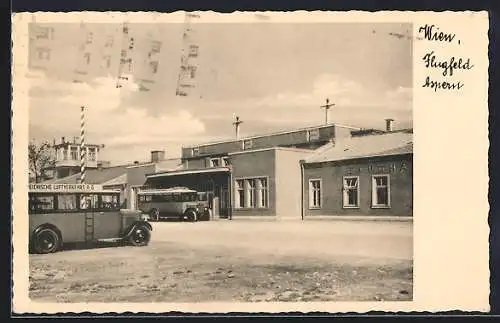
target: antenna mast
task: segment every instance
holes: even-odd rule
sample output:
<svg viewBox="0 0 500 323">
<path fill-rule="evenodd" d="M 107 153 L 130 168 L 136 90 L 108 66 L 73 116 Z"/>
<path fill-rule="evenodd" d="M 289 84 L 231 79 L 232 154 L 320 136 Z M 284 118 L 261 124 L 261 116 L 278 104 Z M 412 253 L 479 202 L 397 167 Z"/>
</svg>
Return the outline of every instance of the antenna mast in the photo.
<svg viewBox="0 0 500 323">
<path fill-rule="evenodd" d="M 329 100 L 327 97 L 326 102 L 326 104 L 322 106 L 319 106 L 325 110 L 325 125 L 328 125 L 329 121 L 329 109 L 336 104 L 331 103 L 330 105 Z"/>
<path fill-rule="evenodd" d="M 240 125 L 241 124 L 244 122 L 240 120 L 239 116 L 235 116 L 235 122 L 234 120 L 233 124 L 235 127 L 236 140 L 237 139 L 239 139 L 239 135 Z"/>
</svg>

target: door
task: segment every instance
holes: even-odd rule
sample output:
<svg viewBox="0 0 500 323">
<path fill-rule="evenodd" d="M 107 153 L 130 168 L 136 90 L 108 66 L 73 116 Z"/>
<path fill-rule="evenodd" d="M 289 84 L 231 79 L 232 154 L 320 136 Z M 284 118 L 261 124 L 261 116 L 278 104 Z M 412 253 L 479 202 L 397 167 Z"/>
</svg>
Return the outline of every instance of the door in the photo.
<svg viewBox="0 0 500 323">
<path fill-rule="evenodd" d="M 94 219 L 95 221 L 94 215 L 95 203 L 95 195 L 80 195 L 79 197 L 80 209 L 83 214 L 84 220 L 85 242 L 91 242 L 95 240 L 95 224 Z"/>
<path fill-rule="evenodd" d="M 110 239 L 118 237 L 122 228 L 119 200 L 119 195 L 115 194 L 99 194 L 95 196 L 97 202 L 93 213 L 94 215 L 94 236 L 95 240 L 104 239 Z"/>
</svg>

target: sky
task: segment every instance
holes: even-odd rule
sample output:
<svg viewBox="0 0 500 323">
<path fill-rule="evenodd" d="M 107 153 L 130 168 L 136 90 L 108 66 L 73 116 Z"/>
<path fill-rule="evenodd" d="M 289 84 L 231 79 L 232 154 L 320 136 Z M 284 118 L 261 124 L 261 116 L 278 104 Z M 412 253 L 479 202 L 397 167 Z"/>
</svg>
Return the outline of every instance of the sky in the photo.
<svg viewBox="0 0 500 323">
<path fill-rule="evenodd" d="M 134 68 L 128 82 L 121 89 L 116 88 L 120 50 L 119 46 L 120 24 L 86 24 L 85 29 L 94 33 L 94 44 L 90 51 L 95 58 L 104 55 L 103 42 L 107 35 L 116 35 L 114 47 L 107 53 L 112 57 L 110 68 L 103 67 L 101 60 L 93 60 L 83 83 L 74 83 L 74 70 L 81 65 L 76 49 L 84 36 L 80 24 L 53 24 L 54 38 L 49 45 L 53 49 L 50 62 L 45 71 L 30 69 L 24 77 L 29 81 L 29 135 L 32 140 L 41 141 L 79 136 L 80 127 L 80 106 L 86 106 L 86 137 L 88 142 L 105 145 L 101 157 L 116 164 L 138 160 L 147 160 L 151 150 L 165 150 L 168 157 L 178 157 L 182 146 L 234 138 L 234 114 L 244 120 L 239 133 L 243 136 L 324 124 L 324 111 L 320 107 L 328 97 L 335 105 L 330 111 L 329 122 L 368 128 L 385 128 L 384 118 L 394 118 L 394 128 L 412 127 L 412 40 L 408 37 L 397 38 L 390 34 L 411 34 L 412 24 L 326 23 L 261 23 L 192 24 L 193 42 L 199 46 L 199 57 L 192 62 L 197 68 L 194 88 L 186 98 L 175 95 L 181 59 L 183 24 L 175 23 L 149 24 L 130 24 L 130 33 L 134 38 Z M 146 39 L 154 39 L 162 42 L 158 70 L 149 91 L 139 91 L 138 80 L 144 73 L 140 63 L 146 56 Z"/>
</svg>

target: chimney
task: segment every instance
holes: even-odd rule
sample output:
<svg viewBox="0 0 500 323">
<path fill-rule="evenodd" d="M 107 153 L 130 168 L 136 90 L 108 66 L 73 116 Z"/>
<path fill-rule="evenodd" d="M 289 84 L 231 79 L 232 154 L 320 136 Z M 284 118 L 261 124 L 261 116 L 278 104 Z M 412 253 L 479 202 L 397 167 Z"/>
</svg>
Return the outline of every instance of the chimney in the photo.
<svg viewBox="0 0 500 323">
<path fill-rule="evenodd" d="M 389 132 L 393 131 L 393 123 L 394 119 L 388 118 L 389 119 L 385 119 L 386 123 L 386 131 Z"/>
<path fill-rule="evenodd" d="M 155 150 L 157 151 L 151 151 L 151 161 L 152 163 L 156 163 L 161 161 L 164 160 L 165 151 Z"/>
<path fill-rule="evenodd" d="M 97 168 L 99 171 L 102 170 L 103 166 L 103 163 L 101 162 L 97 162 Z"/>
</svg>

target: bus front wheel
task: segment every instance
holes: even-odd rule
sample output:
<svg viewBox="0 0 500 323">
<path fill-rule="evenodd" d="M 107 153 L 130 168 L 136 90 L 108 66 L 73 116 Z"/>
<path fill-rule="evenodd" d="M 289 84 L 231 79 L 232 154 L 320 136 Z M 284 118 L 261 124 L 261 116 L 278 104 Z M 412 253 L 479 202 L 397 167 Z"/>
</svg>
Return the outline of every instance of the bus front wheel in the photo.
<svg viewBox="0 0 500 323">
<path fill-rule="evenodd" d="M 36 233 L 34 240 L 33 248 L 36 253 L 42 254 L 55 253 L 59 248 L 61 243 L 60 238 L 57 232 L 50 228 L 45 228 Z"/>
<path fill-rule="evenodd" d="M 197 215 L 195 211 L 193 210 L 190 210 L 186 211 L 185 217 L 187 221 L 192 222 L 196 222 L 197 220 Z"/>
<path fill-rule="evenodd" d="M 148 245 L 151 237 L 151 233 L 147 227 L 143 225 L 134 228 L 132 233 L 130 235 L 129 242 L 134 246 L 144 246 Z"/>
</svg>

